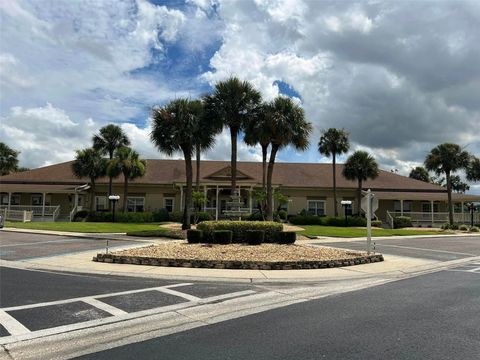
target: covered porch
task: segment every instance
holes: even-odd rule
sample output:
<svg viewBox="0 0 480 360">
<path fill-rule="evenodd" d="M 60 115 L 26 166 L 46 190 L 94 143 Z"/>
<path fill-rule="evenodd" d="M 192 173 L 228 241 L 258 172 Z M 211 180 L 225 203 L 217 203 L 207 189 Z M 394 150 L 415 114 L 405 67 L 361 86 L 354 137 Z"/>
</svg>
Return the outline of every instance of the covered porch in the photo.
<svg viewBox="0 0 480 360">
<path fill-rule="evenodd" d="M 71 221 L 76 212 L 82 209 L 86 196 L 86 192 L 89 188 L 88 184 L 78 186 L 72 185 L 59 185 L 53 184 L 49 185 L 39 184 L 2 184 L 0 196 L 0 210 L 4 215 L 6 220 L 21 221 Z"/>
</svg>

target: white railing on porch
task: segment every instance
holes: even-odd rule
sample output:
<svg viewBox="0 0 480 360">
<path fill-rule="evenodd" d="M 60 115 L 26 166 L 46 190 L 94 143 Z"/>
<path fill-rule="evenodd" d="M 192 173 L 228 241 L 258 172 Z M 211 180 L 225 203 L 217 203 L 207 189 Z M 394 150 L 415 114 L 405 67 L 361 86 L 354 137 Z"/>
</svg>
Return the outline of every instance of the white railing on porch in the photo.
<svg viewBox="0 0 480 360">
<path fill-rule="evenodd" d="M 10 211 L 26 211 L 32 213 L 32 220 L 36 217 L 51 217 L 54 222 L 58 217 L 60 213 L 60 205 L 52 206 L 47 206 L 43 207 L 42 205 L 10 205 L 10 207 L 7 205 L 0 205 L 0 209 L 2 210 L 6 209 Z"/>
<path fill-rule="evenodd" d="M 449 212 L 396 212 L 387 211 L 387 218 L 390 222 L 393 228 L 393 220 L 395 217 L 402 216 L 410 217 L 413 224 L 422 224 L 426 223 L 431 224 L 441 224 L 449 222 Z M 467 212 L 462 213 L 454 213 L 453 216 L 454 223 L 467 224 L 471 223 L 471 214 Z M 480 223 L 480 213 L 476 212 L 473 218 L 474 223 Z"/>
<path fill-rule="evenodd" d="M 5 220 L 14 221 L 28 222 L 32 221 L 33 216 L 33 212 L 32 211 L 20 210 L 14 210 L 6 208 L 1 211 L 1 212 L 4 217 Z"/>
</svg>

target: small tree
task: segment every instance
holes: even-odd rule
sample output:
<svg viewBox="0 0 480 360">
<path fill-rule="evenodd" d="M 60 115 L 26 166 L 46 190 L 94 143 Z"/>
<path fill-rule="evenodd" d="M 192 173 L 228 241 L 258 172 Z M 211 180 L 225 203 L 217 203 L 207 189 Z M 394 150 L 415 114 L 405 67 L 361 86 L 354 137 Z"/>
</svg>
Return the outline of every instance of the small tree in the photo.
<svg viewBox="0 0 480 360">
<path fill-rule="evenodd" d="M 281 210 L 284 205 L 288 204 L 289 200 L 289 197 L 277 191 L 274 193 L 274 197 L 276 204 L 277 202 L 277 212 Z"/>
<path fill-rule="evenodd" d="M 334 211 L 335 217 L 338 216 L 338 205 L 337 201 L 336 180 L 336 156 L 348 152 L 350 146 L 348 138 L 348 133 L 343 129 L 330 128 L 329 130 L 323 131 L 318 144 L 318 151 L 322 154 L 328 156 L 332 156 L 333 187 L 334 201 Z"/>
<path fill-rule="evenodd" d="M 480 159 L 472 156 L 472 158 L 469 164 L 468 165 L 466 173 L 468 182 L 469 181 L 476 182 L 476 181 L 480 181 Z"/>
<path fill-rule="evenodd" d="M 418 180 L 429 183 L 430 182 L 432 181 L 428 172 L 424 167 L 414 167 L 416 168 L 412 169 L 409 175 L 409 179 L 410 178 Z"/>
<path fill-rule="evenodd" d="M 124 179 L 123 211 L 123 212 L 127 212 L 128 185 L 129 181 L 144 176 L 146 172 L 146 160 L 140 158 L 138 153 L 134 150 L 128 147 L 121 147 L 115 151 L 114 158 L 110 160 L 107 166 L 107 174 L 111 177 L 116 177 L 123 173 Z"/>
<path fill-rule="evenodd" d="M 453 208 L 451 192 L 452 194 L 452 187 L 451 174 L 461 169 L 467 168 L 469 163 L 470 157 L 469 153 L 463 151 L 459 145 L 450 143 L 445 143 L 437 146 L 430 151 L 425 160 L 425 166 L 427 170 L 434 172 L 439 176 L 445 173 L 447 190 L 448 200 L 449 223 L 453 225 Z"/>
<path fill-rule="evenodd" d="M 90 210 L 93 212 L 94 208 L 96 180 L 106 175 L 107 160 L 96 150 L 91 148 L 88 148 L 83 150 L 77 150 L 75 159 L 72 165 L 72 170 L 74 175 L 79 178 L 83 178 L 86 177 L 90 179 Z"/>
<path fill-rule="evenodd" d="M 4 143 L 0 142 L 0 176 L 11 174 L 10 173 L 17 171 L 18 167 L 18 158 L 19 152 L 11 148 Z"/>
<path fill-rule="evenodd" d="M 375 179 L 379 174 L 378 164 L 375 160 L 371 155 L 364 151 L 356 151 L 348 158 L 344 166 L 343 171 L 343 176 L 349 180 L 353 180 L 358 182 L 357 193 L 357 215 L 360 215 L 361 194 L 363 181 L 370 179 Z"/>
<path fill-rule="evenodd" d="M 199 214 L 201 210 L 205 203 L 205 194 L 202 192 L 194 191 L 192 194 L 192 198 L 194 214 L 194 219 L 193 223 L 197 225 L 199 218 Z"/>
</svg>

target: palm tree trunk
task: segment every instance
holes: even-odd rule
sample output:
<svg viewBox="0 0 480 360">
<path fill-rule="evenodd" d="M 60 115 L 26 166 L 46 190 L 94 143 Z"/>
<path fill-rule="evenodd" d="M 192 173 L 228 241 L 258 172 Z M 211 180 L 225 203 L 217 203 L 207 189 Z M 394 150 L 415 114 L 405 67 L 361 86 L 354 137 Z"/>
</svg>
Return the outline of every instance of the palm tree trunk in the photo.
<svg viewBox="0 0 480 360">
<path fill-rule="evenodd" d="M 112 195 L 113 189 L 113 179 L 110 175 L 109 178 L 109 185 L 108 196 Z M 113 151 L 109 151 L 109 160 L 112 161 L 113 157 Z M 111 211 L 111 201 L 108 201 L 108 210 Z"/>
<path fill-rule="evenodd" d="M 237 159 L 237 141 L 238 129 L 234 128 L 230 128 L 231 142 L 231 194 L 234 195 L 236 191 L 236 179 Z"/>
<path fill-rule="evenodd" d="M 201 153 L 200 144 L 196 144 L 196 192 L 199 192 L 200 190 L 200 167 Z"/>
<path fill-rule="evenodd" d="M 123 205 L 123 212 L 126 212 L 127 210 L 127 206 L 128 188 L 128 176 L 124 174 L 124 188 Z"/>
<path fill-rule="evenodd" d="M 273 200 L 272 183 L 272 179 L 273 173 L 276 154 L 278 150 L 278 145 L 272 145 L 268 167 L 267 176 L 267 220 L 272 222 L 273 218 Z"/>
<path fill-rule="evenodd" d="M 450 172 L 446 172 L 447 191 L 448 199 L 448 207 L 449 219 L 449 223 L 451 226 L 454 222 L 453 217 L 452 196 L 451 179 L 451 175 Z"/>
<path fill-rule="evenodd" d="M 362 184 L 362 180 L 359 179 L 358 181 L 357 198 L 357 215 L 360 216 L 361 214 L 361 198 Z"/>
<path fill-rule="evenodd" d="M 94 211 L 95 209 L 95 203 L 94 205 L 95 199 L 95 179 L 91 178 L 91 182 L 90 189 L 91 193 L 90 194 L 90 211 Z"/>
<path fill-rule="evenodd" d="M 185 200 L 183 220 L 182 227 L 183 230 L 189 229 L 191 228 L 190 223 L 190 213 L 192 206 L 192 193 L 193 173 L 192 164 L 191 153 L 187 151 L 184 151 L 185 162 L 186 170 L 186 185 L 187 183 L 186 189 Z"/>
<path fill-rule="evenodd" d="M 333 186 L 334 206 L 334 216 L 337 217 L 338 215 L 337 193 L 336 190 L 336 153 L 334 151 L 332 158 L 333 182 Z"/>
<path fill-rule="evenodd" d="M 266 189 L 266 182 L 267 162 L 267 156 L 268 144 L 263 144 L 261 145 L 262 149 L 262 190 L 265 191 Z"/>
</svg>

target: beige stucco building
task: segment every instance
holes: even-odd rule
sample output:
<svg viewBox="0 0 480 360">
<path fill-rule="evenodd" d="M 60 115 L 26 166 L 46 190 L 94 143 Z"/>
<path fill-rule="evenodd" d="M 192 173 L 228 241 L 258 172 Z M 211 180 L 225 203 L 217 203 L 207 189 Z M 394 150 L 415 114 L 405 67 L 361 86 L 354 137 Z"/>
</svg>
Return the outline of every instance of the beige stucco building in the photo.
<svg viewBox="0 0 480 360">
<path fill-rule="evenodd" d="M 72 162 L 66 162 L 28 171 L 0 177 L 0 205 L 1 209 L 33 211 L 33 220 L 55 221 L 71 219 L 74 213 L 82 208 L 90 208 L 89 180 L 75 178 L 71 169 Z M 380 175 L 375 179 L 364 182 L 363 188 L 372 190 L 379 202 L 378 209 L 375 214 L 382 222 L 390 223 L 392 216 L 408 215 L 419 224 L 444 223 L 447 218 L 447 194 L 445 188 L 416 180 L 386 171 L 380 171 Z M 274 189 L 289 197 L 288 204 L 283 206 L 289 215 L 295 215 L 304 209 L 312 214 L 321 215 L 334 215 L 332 164 L 289 163 L 276 163 L 272 182 Z M 183 160 L 147 160 L 147 171 L 145 176 L 130 183 L 128 197 L 128 211 L 152 211 L 162 208 L 172 211 L 180 211 L 184 199 L 185 183 L 185 166 Z M 230 163 L 225 161 L 201 161 L 200 188 L 206 199 L 204 210 L 212 213 L 215 218 L 223 218 L 230 196 Z M 238 162 L 237 183 L 241 196 L 243 211 L 252 213 L 256 210 L 255 192 L 261 190 L 262 176 L 262 164 L 257 162 Z M 337 167 L 337 197 L 339 214 L 344 214 L 345 210 L 340 204 L 340 200 L 352 200 L 352 205 L 346 211 L 356 213 L 356 182 L 345 179 L 342 175 L 342 167 L 340 163 Z M 456 222 L 469 222 L 468 203 L 480 201 L 480 195 L 453 194 Z M 108 178 L 102 178 L 97 181 L 94 209 L 104 212 L 108 207 Z M 123 196 L 123 177 L 114 179 L 113 193 Z"/>
</svg>

